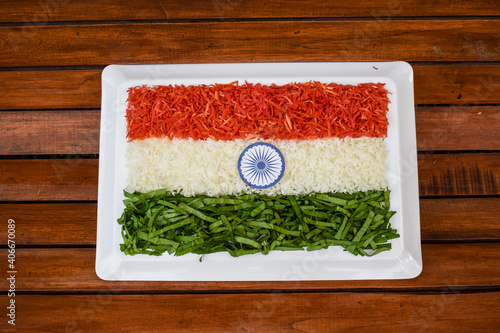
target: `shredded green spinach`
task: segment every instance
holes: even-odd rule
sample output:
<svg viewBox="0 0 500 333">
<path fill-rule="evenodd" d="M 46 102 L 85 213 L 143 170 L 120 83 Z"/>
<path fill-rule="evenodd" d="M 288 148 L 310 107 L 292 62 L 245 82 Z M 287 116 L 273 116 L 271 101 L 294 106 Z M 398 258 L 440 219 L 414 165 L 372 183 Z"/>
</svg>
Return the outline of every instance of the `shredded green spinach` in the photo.
<svg viewBox="0 0 500 333">
<path fill-rule="evenodd" d="M 129 193 L 125 191 L 125 209 L 118 222 L 122 227 L 123 244 L 119 248 L 127 255 L 143 254 L 160 255 L 165 252 L 178 256 L 190 253 L 203 255 L 218 252 L 227 252 L 234 257 L 248 254 L 261 253 L 266 254 L 270 251 L 305 250 L 309 251 L 325 249 L 331 246 L 340 246 L 354 255 L 371 256 L 391 249 L 390 239 L 399 238 L 397 230 L 393 229 L 389 221 L 395 212 L 389 210 L 389 190 L 360 192 L 352 194 L 338 193 L 324 193 L 305 196 L 270 196 L 258 194 L 243 194 L 239 196 L 226 196 L 215 198 L 202 195 L 188 197 L 163 190 L 159 190 L 146 193 Z"/>
</svg>

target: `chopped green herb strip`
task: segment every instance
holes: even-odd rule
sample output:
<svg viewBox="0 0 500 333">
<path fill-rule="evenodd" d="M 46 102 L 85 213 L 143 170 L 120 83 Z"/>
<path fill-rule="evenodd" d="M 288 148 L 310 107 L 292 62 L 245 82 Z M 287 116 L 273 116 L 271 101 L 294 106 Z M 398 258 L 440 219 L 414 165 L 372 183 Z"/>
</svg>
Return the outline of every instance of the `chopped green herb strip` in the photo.
<svg viewBox="0 0 500 333">
<path fill-rule="evenodd" d="M 389 219 L 396 213 L 389 210 L 389 191 L 371 191 L 352 194 L 336 193 L 324 193 L 307 196 L 271 196 L 256 194 L 246 194 L 216 198 L 201 195 L 194 197 L 187 197 L 180 194 L 173 194 L 165 190 L 157 190 L 147 193 L 125 193 L 125 209 L 118 222 L 122 227 L 123 244 L 119 248 L 127 255 L 143 254 L 160 255 L 165 252 L 179 256 L 189 253 L 204 254 L 219 252 L 226 252 L 235 257 L 248 254 L 261 253 L 266 254 L 270 251 L 313 250 L 325 249 L 331 246 L 340 246 L 354 255 L 371 256 L 391 249 L 390 239 L 400 237 L 396 230 L 392 228 Z"/>
</svg>

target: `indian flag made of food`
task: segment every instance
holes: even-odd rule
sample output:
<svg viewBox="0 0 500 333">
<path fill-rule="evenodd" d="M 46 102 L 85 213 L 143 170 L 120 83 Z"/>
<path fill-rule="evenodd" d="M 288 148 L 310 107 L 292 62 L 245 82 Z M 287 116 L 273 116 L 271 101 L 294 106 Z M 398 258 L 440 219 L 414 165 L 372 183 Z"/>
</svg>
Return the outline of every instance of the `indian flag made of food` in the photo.
<svg viewBox="0 0 500 333">
<path fill-rule="evenodd" d="M 386 159 L 387 114 L 389 101 L 388 92 L 382 83 L 363 83 L 355 86 L 311 81 L 304 83 L 290 83 L 282 86 L 243 83 L 200 85 L 139 86 L 128 89 L 127 126 L 128 149 L 127 154 L 128 181 L 124 212 L 118 221 L 122 226 L 123 243 L 120 248 L 127 254 L 173 254 L 227 252 L 235 256 L 281 250 L 317 250 L 337 245 L 356 255 L 372 255 L 392 248 L 389 240 L 399 236 L 388 221 L 395 212 L 390 211 Z"/>
</svg>

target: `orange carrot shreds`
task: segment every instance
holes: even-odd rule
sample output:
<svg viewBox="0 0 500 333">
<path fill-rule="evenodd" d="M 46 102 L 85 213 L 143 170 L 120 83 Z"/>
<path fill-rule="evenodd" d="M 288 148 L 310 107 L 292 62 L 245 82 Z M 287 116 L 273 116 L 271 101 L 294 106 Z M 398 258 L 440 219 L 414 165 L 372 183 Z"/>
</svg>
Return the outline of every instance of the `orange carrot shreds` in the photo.
<svg viewBox="0 0 500 333">
<path fill-rule="evenodd" d="M 388 92 L 382 83 L 363 83 L 356 86 L 311 81 L 306 83 L 291 83 L 281 86 L 246 83 L 241 85 L 237 83 L 204 85 L 146 86 L 133 87 L 128 90 L 127 125 L 127 136 L 129 140 L 159 137 L 202 140 L 210 138 L 217 140 L 249 139 L 253 138 L 270 139 L 299 139 L 303 140 L 336 137 L 387 137 Z"/>
</svg>

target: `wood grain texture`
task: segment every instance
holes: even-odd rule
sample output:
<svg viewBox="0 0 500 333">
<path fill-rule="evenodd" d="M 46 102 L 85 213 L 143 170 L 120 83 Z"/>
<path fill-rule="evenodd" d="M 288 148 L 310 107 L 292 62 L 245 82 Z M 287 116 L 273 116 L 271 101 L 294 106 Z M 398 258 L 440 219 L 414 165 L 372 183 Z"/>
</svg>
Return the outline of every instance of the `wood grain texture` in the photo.
<svg viewBox="0 0 500 333">
<path fill-rule="evenodd" d="M 437 107 L 416 107 L 417 150 L 422 151 L 439 151 L 444 150 L 448 151 L 467 150 L 500 150 L 500 110 L 500 106 L 450 106 L 444 107 L 441 106 Z"/>
<path fill-rule="evenodd" d="M 71 111 L 52 111 L 14 111 L 0 112 L 0 122 L 2 126 L 0 133 L 0 140 L 2 144 L 0 148 L 0 155 L 54 154 L 99 154 L 100 111 L 91 110 Z"/>
<path fill-rule="evenodd" d="M 62 246 L 95 246 L 96 239 L 97 203 L 5 203 L 0 205 L 0 221 L 11 219 L 16 221 L 17 244 L 25 246 Z M 500 198 L 457 198 L 453 199 L 420 199 L 421 227 L 421 238 L 423 242 L 457 242 L 500 241 L 500 224 L 498 220 L 498 207 L 500 207 Z M 0 245 L 6 245 L 7 235 L 7 224 L 0 228 Z"/>
<path fill-rule="evenodd" d="M 497 47 L 500 42 L 500 21 L 496 20 L 362 20 L 356 21 L 306 21 L 171 23 L 145 23 L 127 24 L 31 26 L 31 32 L 26 33 L 26 27 L 10 26 L 0 27 L 0 44 L 7 46 L 0 49 L 0 67 L 39 66 L 57 66 L 126 64 L 216 62 L 270 62 L 293 61 L 388 61 L 393 60 L 416 61 L 499 61 L 500 57 Z"/>
<path fill-rule="evenodd" d="M 354 290 L 400 291 L 445 290 L 449 288 L 457 291 L 478 289 L 486 290 L 498 288 L 500 284 L 500 243 L 487 244 L 489 250 L 485 251 L 485 244 L 466 243 L 468 244 L 422 244 L 423 271 L 417 278 L 398 280 L 362 280 L 340 281 L 259 281 L 207 282 L 172 281 L 168 282 L 154 281 L 106 281 L 99 279 L 95 273 L 95 249 L 73 249 L 69 248 L 53 249 L 44 248 L 28 249 L 17 249 L 16 263 L 19 268 L 17 276 L 17 288 L 26 292 L 46 291 L 89 292 L 103 290 L 126 293 L 131 292 L 162 293 L 206 292 L 219 290 L 220 292 L 249 291 L 258 292 L 308 290 L 333 290 L 337 291 Z M 291 263 L 289 276 L 299 278 L 307 275 L 310 270 L 299 265 L 293 268 Z M 0 254 L 5 257 L 7 253 L 7 249 L 0 249 Z"/>
<path fill-rule="evenodd" d="M 0 221 L 6 221 L 13 218 L 16 222 L 16 245 L 41 246 L 68 246 L 95 245 L 96 239 L 97 203 L 11 203 L 5 204 L 0 204 Z M 7 245 L 7 224 L 0 226 L 0 236 L 2 240 L 0 244 Z"/>
<path fill-rule="evenodd" d="M 500 70 L 493 65 L 482 65 L 459 64 L 455 65 L 431 66 L 414 66 L 414 80 L 415 104 L 469 104 L 492 103 L 500 103 Z"/>
<path fill-rule="evenodd" d="M 100 112 L 96 110 L 47 110 L 45 111 L 0 111 L 0 121 L 3 125 L 0 134 L 0 155 L 45 154 L 99 154 L 99 134 Z M 500 106 L 454 106 L 450 107 L 416 107 L 417 147 L 419 151 L 428 151 L 493 150 L 500 150 Z"/>
<path fill-rule="evenodd" d="M 459 195 L 498 195 L 500 188 L 500 154 L 496 153 L 489 154 L 427 154 L 419 155 L 418 161 L 420 196 Z M 411 173 L 411 164 L 409 168 Z"/>
<path fill-rule="evenodd" d="M 97 200 L 98 159 L 50 159 L 48 160 L 0 160 L 0 201 L 12 201 Z M 471 154 L 423 154 L 418 156 L 418 165 L 420 192 L 421 196 L 488 195 L 498 195 L 500 188 L 500 154 L 496 153 L 486 154 L 469 153 Z M 411 156 L 405 160 L 401 176 L 410 175 L 417 171 L 417 165 Z"/>
<path fill-rule="evenodd" d="M 24 200 L 33 201 L 66 200 L 74 201 L 83 200 L 97 200 L 98 160 L 90 159 L 52 159 L 38 160 L 0 160 L 0 201 L 20 201 Z"/>
<path fill-rule="evenodd" d="M 83 70 L 26 71 L 0 72 L 0 89 L 5 92 L 0 101 L 0 109 L 6 110 L 25 109 L 55 109 L 101 108 L 101 70 Z M 413 65 L 414 77 L 415 103 L 419 105 L 426 104 L 463 104 L 500 103 L 500 65 L 471 65 L 453 64 L 451 65 Z"/>
<path fill-rule="evenodd" d="M 202 332 L 325 332 L 343 331 L 371 332 L 384 324 L 384 330 L 403 332 L 418 331 L 469 332 L 497 332 L 500 321 L 500 311 L 497 305 L 500 300 L 500 292 L 466 294 L 452 293 L 438 294 L 383 294 L 361 293 L 293 293 L 213 295 L 113 295 L 105 294 L 80 296 L 72 295 L 21 295 L 16 298 L 18 304 L 16 328 L 23 331 L 52 332 L 85 330 L 90 331 L 101 331 L 104 327 L 107 332 L 199 332 L 202 325 Z M 1 301 L 6 302 L 6 295 Z"/>
<path fill-rule="evenodd" d="M 144 0 L 138 6 L 136 1 L 128 0 L 103 0 L 98 2 L 87 0 L 42 2 L 34 0 L 5 2 L 0 7 L 0 22 L 37 22 L 41 23 L 63 21 L 135 20 L 192 19 L 265 18 L 352 17 L 371 17 L 380 18 L 406 16 L 484 16 L 500 15 L 500 8 L 493 1 L 481 0 L 475 1 L 473 5 L 468 1 L 463 0 L 455 1 L 449 0 L 436 2 L 431 5 L 425 0 L 412 1 L 408 0 L 393 1 L 359 0 L 354 6 L 348 2 L 298 1 L 273 0 L 264 2 L 255 0 L 246 1 L 238 0 L 216 0 L 212 1 L 196 0 L 187 1 L 174 0 L 164 1 Z"/>
<path fill-rule="evenodd" d="M 454 198 L 452 199 L 420 199 L 421 237 L 423 242 L 435 242 L 450 241 L 454 242 L 482 240 L 483 241 L 498 241 L 500 238 L 500 222 L 498 218 L 500 203 L 500 198 Z"/>
<path fill-rule="evenodd" d="M 99 108 L 101 104 L 101 70 L 59 70 L 45 71 L 41 71 L 26 71 L 0 72 L 0 88 L 5 94 L 0 100 L 0 109 L 49 109 L 56 108 L 60 109 L 79 108 Z"/>
</svg>

